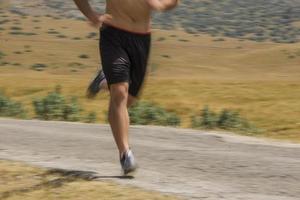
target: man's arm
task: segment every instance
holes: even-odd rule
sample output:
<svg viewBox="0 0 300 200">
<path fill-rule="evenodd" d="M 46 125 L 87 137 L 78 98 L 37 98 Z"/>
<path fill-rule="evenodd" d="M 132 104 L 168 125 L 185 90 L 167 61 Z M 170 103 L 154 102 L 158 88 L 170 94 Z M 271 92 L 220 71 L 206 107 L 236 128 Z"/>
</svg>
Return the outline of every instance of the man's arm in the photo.
<svg viewBox="0 0 300 200">
<path fill-rule="evenodd" d="M 74 0 L 75 3 L 81 12 L 93 23 L 93 22 L 97 22 L 98 15 L 95 12 L 91 7 L 88 1 L 89 0 Z"/>
<path fill-rule="evenodd" d="M 178 5 L 179 1 L 180 0 L 146 0 L 146 1 L 150 7 L 154 10 L 161 11 L 170 10 L 174 8 Z"/>
<path fill-rule="evenodd" d="M 106 14 L 102 15 L 93 10 L 90 5 L 88 0 L 74 0 L 75 3 L 81 12 L 86 16 L 93 26 L 99 27 L 105 20 L 111 18 L 111 16 Z"/>
</svg>

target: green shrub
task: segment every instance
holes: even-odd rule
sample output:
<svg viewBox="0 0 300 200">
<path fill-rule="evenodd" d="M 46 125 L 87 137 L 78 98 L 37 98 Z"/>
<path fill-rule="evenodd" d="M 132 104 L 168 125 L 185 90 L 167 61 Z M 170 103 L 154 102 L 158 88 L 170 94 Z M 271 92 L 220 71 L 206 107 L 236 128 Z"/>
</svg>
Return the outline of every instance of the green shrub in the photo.
<svg viewBox="0 0 300 200">
<path fill-rule="evenodd" d="M 89 58 L 89 56 L 85 54 L 81 54 L 80 56 L 79 54 L 79 58 L 85 59 Z"/>
<path fill-rule="evenodd" d="M 180 118 L 174 113 L 169 112 L 162 108 L 152 103 L 146 102 L 139 102 L 129 109 L 129 113 L 130 119 L 132 124 L 147 125 L 153 125 L 174 126 L 179 126 L 180 124 Z"/>
<path fill-rule="evenodd" d="M 41 99 L 34 99 L 33 104 L 35 111 L 36 116 L 38 119 L 47 120 L 72 121 L 79 121 L 80 119 L 80 115 L 81 109 L 77 102 L 77 98 L 76 97 L 72 97 L 70 101 L 66 101 L 65 97 L 61 94 L 59 85 L 58 87 L 57 85 L 55 91 L 51 92 L 45 97 Z"/>
<path fill-rule="evenodd" d="M 192 127 L 195 128 L 203 128 L 212 129 L 216 127 L 218 119 L 217 114 L 210 110 L 208 106 L 205 106 L 201 112 L 199 116 L 196 115 L 192 117 Z"/>
<path fill-rule="evenodd" d="M 5 53 L 4 55 L 4 53 L 0 51 L 0 59 L 4 58 L 6 55 Z"/>
<path fill-rule="evenodd" d="M 95 32 L 90 32 L 87 36 L 86 38 L 90 39 L 93 38 L 97 37 L 98 34 Z"/>
<path fill-rule="evenodd" d="M 163 41 L 167 39 L 164 37 L 160 37 L 156 40 L 159 41 Z"/>
<path fill-rule="evenodd" d="M 189 40 L 183 39 L 178 39 L 178 41 L 183 42 L 189 42 Z"/>
<path fill-rule="evenodd" d="M 89 115 L 86 116 L 85 122 L 88 123 L 95 123 L 97 119 L 97 114 L 95 112 L 91 112 L 87 114 Z"/>
<path fill-rule="evenodd" d="M 5 117 L 13 117 L 22 118 L 26 118 L 26 112 L 23 107 L 21 103 L 17 102 L 11 100 L 2 93 L 0 91 L 0 116 Z"/>
<path fill-rule="evenodd" d="M 3 66 L 10 64 L 9 62 L 3 61 L 5 62 L 1 62 L 0 65 Z"/>
<path fill-rule="evenodd" d="M 212 41 L 221 42 L 226 40 L 223 38 L 217 38 Z"/>
<path fill-rule="evenodd" d="M 239 132 L 248 133 L 246 134 L 254 133 L 258 133 L 260 132 L 255 126 L 250 123 L 245 119 L 243 119 L 237 111 L 232 111 L 228 109 L 223 109 L 219 114 L 214 112 L 210 110 L 208 106 L 205 106 L 203 110 L 202 109 L 200 113 L 201 114 L 192 116 L 192 128 L 216 129 L 231 130 Z"/>
<path fill-rule="evenodd" d="M 10 28 L 11 30 L 18 31 L 22 30 L 22 28 L 17 26 L 14 26 Z"/>
<path fill-rule="evenodd" d="M 36 33 L 30 32 L 23 32 L 17 31 L 13 31 L 8 34 L 15 35 L 20 35 L 29 36 L 38 35 Z"/>
<path fill-rule="evenodd" d="M 50 30 L 46 33 L 51 34 L 61 34 L 57 31 L 53 30 Z"/>
<path fill-rule="evenodd" d="M 219 116 L 219 118 L 217 122 L 217 126 L 224 129 L 238 128 L 243 124 L 242 121 L 243 121 L 240 117 L 238 112 L 236 111 L 231 111 L 227 109 L 223 109 L 225 110 L 222 110 Z"/>
<path fill-rule="evenodd" d="M 61 35 L 57 35 L 56 37 L 61 38 L 67 38 L 67 36 L 60 34 Z"/>
<path fill-rule="evenodd" d="M 71 99 L 69 103 L 65 103 L 67 104 L 64 106 L 63 114 L 64 112 L 63 119 L 65 121 L 80 121 L 80 115 L 79 115 L 82 109 L 81 109 L 79 105 L 76 97 L 71 97 Z"/>
<path fill-rule="evenodd" d="M 37 71 L 41 71 L 45 69 L 47 66 L 47 65 L 39 63 L 35 63 L 37 64 L 34 64 L 30 67 L 33 69 Z"/>
<path fill-rule="evenodd" d="M 160 55 L 164 58 L 170 58 L 170 56 L 168 55 Z"/>
</svg>

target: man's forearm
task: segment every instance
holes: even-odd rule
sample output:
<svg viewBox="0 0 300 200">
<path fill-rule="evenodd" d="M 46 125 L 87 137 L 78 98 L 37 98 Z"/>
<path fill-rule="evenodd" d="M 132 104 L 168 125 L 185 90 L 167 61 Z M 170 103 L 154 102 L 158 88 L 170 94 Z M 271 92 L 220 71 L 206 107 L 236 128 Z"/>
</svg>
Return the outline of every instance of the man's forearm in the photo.
<svg viewBox="0 0 300 200">
<path fill-rule="evenodd" d="M 147 2 L 151 8 L 155 10 L 162 11 L 169 10 L 174 8 L 178 5 L 179 1 L 180 0 L 147 0 Z"/>
<path fill-rule="evenodd" d="M 75 3 L 79 9 L 88 19 L 93 20 L 92 18 L 94 17 L 94 12 L 89 3 L 88 0 L 74 0 Z"/>
</svg>

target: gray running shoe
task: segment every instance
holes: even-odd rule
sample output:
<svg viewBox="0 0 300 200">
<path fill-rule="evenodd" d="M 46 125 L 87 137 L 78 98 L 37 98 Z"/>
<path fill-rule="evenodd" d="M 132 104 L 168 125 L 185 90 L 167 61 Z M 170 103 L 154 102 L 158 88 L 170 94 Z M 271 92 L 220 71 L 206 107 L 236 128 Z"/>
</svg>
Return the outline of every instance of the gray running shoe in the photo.
<svg viewBox="0 0 300 200">
<path fill-rule="evenodd" d="M 131 150 L 129 150 L 123 154 L 121 159 L 120 160 L 121 165 L 124 173 L 124 175 L 128 175 L 132 174 L 131 175 L 135 172 L 136 172 L 136 171 L 138 167 L 136 162 L 135 161 L 133 154 Z"/>
<path fill-rule="evenodd" d="M 95 77 L 88 87 L 87 92 L 87 97 L 90 98 L 94 98 L 100 90 L 101 88 L 100 86 L 101 82 L 105 80 L 105 76 L 102 70 L 100 70 Z"/>
</svg>

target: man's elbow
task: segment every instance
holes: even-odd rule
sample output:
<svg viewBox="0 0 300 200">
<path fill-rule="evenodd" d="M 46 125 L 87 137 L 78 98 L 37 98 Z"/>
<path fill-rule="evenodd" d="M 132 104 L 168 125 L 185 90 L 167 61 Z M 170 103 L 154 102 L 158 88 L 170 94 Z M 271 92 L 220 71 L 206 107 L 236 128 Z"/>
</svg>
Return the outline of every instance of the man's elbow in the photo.
<svg viewBox="0 0 300 200">
<path fill-rule="evenodd" d="M 151 9 L 157 11 L 161 12 L 167 10 L 167 7 L 166 6 L 161 4 L 162 5 L 159 5 L 151 6 Z"/>
<path fill-rule="evenodd" d="M 166 5 L 161 5 L 161 8 L 160 6 L 159 11 L 166 11 L 171 10 L 177 7 L 177 6 L 179 2 L 180 1 L 176 0 L 174 3 Z"/>
<path fill-rule="evenodd" d="M 165 11 L 170 10 L 174 8 L 178 5 L 179 1 L 180 0 L 175 0 L 171 3 L 172 2 L 165 3 L 167 2 L 158 2 L 160 3 L 153 1 L 152 2 L 150 1 L 148 2 L 152 10 L 159 11 Z"/>
</svg>

